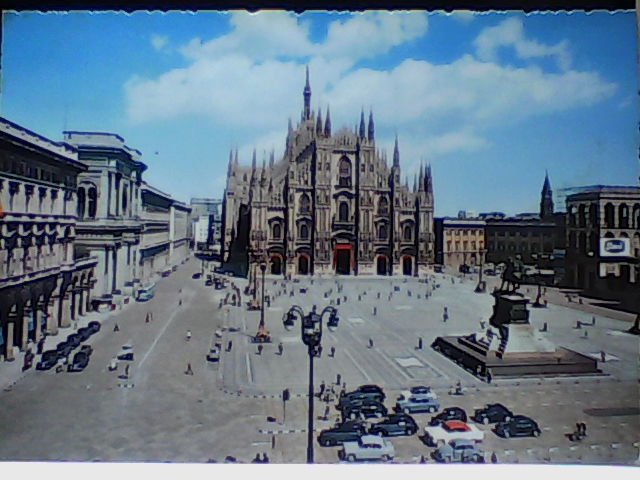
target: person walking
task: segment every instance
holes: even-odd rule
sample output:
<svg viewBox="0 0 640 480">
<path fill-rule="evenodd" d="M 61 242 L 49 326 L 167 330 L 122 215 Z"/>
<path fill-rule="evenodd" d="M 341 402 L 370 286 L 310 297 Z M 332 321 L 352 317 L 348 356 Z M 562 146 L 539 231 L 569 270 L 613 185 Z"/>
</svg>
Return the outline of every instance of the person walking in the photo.
<svg viewBox="0 0 640 480">
<path fill-rule="evenodd" d="M 263 456 L 262 463 L 269 463 L 269 459 L 266 453 L 263 453 Z"/>
<path fill-rule="evenodd" d="M 185 374 L 190 375 L 194 375 L 194 373 L 192 369 L 192 366 L 190 362 L 187 363 L 187 368 L 185 372 Z"/>
<path fill-rule="evenodd" d="M 326 386 L 324 381 L 322 381 L 320 385 L 320 391 L 319 396 L 320 398 L 323 394 L 325 390 Z"/>
<path fill-rule="evenodd" d="M 261 345 L 258 345 L 258 355 L 261 355 L 263 350 L 263 345 L 259 344 Z"/>
<path fill-rule="evenodd" d="M 490 370 L 487 370 L 486 375 L 487 383 L 490 384 L 491 384 L 492 379 L 492 375 Z"/>
<path fill-rule="evenodd" d="M 495 452 L 492 452 L 491 457 L 491 463 L 494 464 L 498 463 L 498 461 L 497 456 Z"/>
<path fill-rule="evenodd" d="M 335 352 L 336 350 L 334 346 L 332 346 L 330 350 L 330 357 L 333 358 L 335 357 Z"/>
<path fill-rule="evenodd" d="M 187 330 L 186 336 L 186 340 L 189 341 L 190 341 L 190 340 L 192 336 L 192 334 L 190 330 Z"/>
<path fill-rule="evenodd" d="M 227 352 L 230 352 L 232 349 L 232 342 L 231 339 L 228 343 L 227 350 Z"/>
<path fill-rule="evenodd" d="M 250 462 L 252 463 L 261 463 L 261 460 L 259 452 L 258 454 L 257 452 L 255 458 Z"/>
<path fill-rule="evenodd" d="M 374 346 L 374 342 L 372 338 L 370 338 L 369 341 L 369 348 L 373 348 Z"/>
<path fill-rule="evenodd" d="M 128 363 L 125 367 L 125 369 L 124 374 L 126 379 L 130 378 L 129 377 L 130 366 Z"/>
<path fill-rule="evenodd" d="M 330 413 L 330 409 L 329 405 L 326 405 L 323 419 L 324 421 L 328 421 L 329 413 Z"/>
<path fill-rule="evenodd" d="M 338 373 L 336 377 L 336 384 L 339 385 L 341 384 L 341 378 L 342 380 L 341 374 Z"/>
<path fill-rule="evenodd" d="M 113 331 L 115 332 L 119 332 L 120 331 L 119 327 L 117 323 L 115 323 Z"/>
</svg>

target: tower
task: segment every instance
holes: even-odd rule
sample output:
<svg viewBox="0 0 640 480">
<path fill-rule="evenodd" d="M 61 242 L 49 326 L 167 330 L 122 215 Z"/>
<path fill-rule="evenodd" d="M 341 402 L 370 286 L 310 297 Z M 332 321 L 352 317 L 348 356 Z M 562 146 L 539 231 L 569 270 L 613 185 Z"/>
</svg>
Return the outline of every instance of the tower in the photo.
<svg viewBox="0 0 640 480">
<path fill-rule="evenodd" d="M 545 172 L 545 178 L 543 188 L 541 194 L 540 213 L 540 217 L 543 219 L 548 218 L 553 216 L 554 210 L 554 206 L 552 196 L 552 191 L 549 180 L 548 176 L 548 172 Z"/>
<path fill-rule="evenodd" d="M 361 117 L 359 127 L 359 137 L 360 139 L 364 139 L 365 137 L 365 126 L 364 111 L 362 108 L 361 113 Z"/>
<path fill-rule="evenodd" d="M 373 142 L 374 140 L 374 135 L 375 131 L 374 127 L 374 123 L 372 111 L 371 109 L 370 112 L 368 126 L 368 138 L 369 142 Z"/>
<path fill-rule="evenodd" d="M 331 137 L 331 129 L 330 110 L 328 105 L 327 107 L 327 111 L 324 129 L 324 137 L 328 138 Z"/>
</svg>

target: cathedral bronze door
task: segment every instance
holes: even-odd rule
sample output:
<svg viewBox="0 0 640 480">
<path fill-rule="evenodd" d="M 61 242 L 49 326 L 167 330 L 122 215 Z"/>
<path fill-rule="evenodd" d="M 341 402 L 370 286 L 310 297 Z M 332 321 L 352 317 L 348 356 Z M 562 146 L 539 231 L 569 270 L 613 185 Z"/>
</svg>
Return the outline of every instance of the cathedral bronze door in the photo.
<svg viewBox="0 0 640 480">
<path fill-rule="evenodd" d="M 387 275 L 388 271 L 387 258 L 384 256 L 378 256 L 377 261 L 377 275 Z"/>
<path fill-rule="evenodd" d="M 298 261 L 298 274 L 303 275 L 308 275 L 309 273 L 309 257 L 305 255 L 300 255 Z"/>
<path fill-rule="evenodd" d="M 281 275 L 282 273 L 282 260 L 280 256 L 276 255 L 275 255 L 271 257 L 271 274 L 274 275 Z"/>
<path fill-rule="evenodd" d="M 338 250 L 337 255 L 336 269 L 336 273 L 342 275 L 350 275 L 351 251 L 346 249 L 341 249 L 343 250 Z"/>
<path fill-rule="evenodd" d="M 411 276 L 412 274 L 412 258 L 407 256 L 406 256 L 402 258 L 403 275 L 407 276 Z"/>
</svg>

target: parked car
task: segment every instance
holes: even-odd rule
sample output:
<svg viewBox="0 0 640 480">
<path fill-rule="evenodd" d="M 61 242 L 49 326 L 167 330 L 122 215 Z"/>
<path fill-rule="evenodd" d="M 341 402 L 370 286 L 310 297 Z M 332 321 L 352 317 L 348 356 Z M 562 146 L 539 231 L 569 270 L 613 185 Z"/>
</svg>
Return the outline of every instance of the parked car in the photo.
<svg viewBox="0 0 640 480">
<path fill-rule="evenodd" d="M 412 397 L 425 396 L 431 398 L 437 398 L 437 394 L 432 391 L 431 387 L 427 386 L 414 386 L 408 390 L 404 390 L 399 393 L 406 398 Z"/>
<path fill-rule="evenodd" d="M 438 411 L 440 407 L 440 404 L 432 398 L 424 396 L 412 397 L 400 399 L 396 402 L 395 409 L 396 412 L 402 412 L 406 414 L 417 413 L 423 413 L 427 412 L 432 413 Z"/>
<path fill-rule="evenodd" d="M 82 341 L 86 341 L 87 340 L 92 336 L 93 332 L 89 327 L 83 327 L 78 330 L 77 334 L 81 336 Z"/>
<path fill-rule="evenodd" d="M 214 284 L 213 280 L 207 279 L 205 282 L 205 286 L 213 286 Z"/>
<path fill-rule="evenodd" d="M 366 418 L 374 418 L 372 417 L 382 418 L 388 414 L 387 408 L 382 404 L 378 402 L 367 400 L 365 401 L 347 405 L 342 408 L 342 413 L 343 419 L 350 419 L 354 420 L 362 414 Z"/>
<path fill-rule="evenodd" d="M 90 321 L 87 327 L 93 331 L 93 333 L 98 333 L 96 332 L 100 331 L 101 326 L 100 322 L 96 321 Z"/>
<path fill-rule="evenodd" d="M 439 447 L 433 452 L 432 457 L 435 461 L 447 463 L 458 462 L 466 463 L 471 462 L 480 463 L 484 462 L 484 453 L 477 449 L 474 443 L 468 440 L 462 439 L 455 439 L 450 441 L 450 442 Z"/>
<path fill-rule="evenodd" d="M 435 416 L 430 419 L 429 426 L 436 426 L 450 420 L 458 420 L 467 423 L 467 417 L 466 413 L 462 408 L 456 407 L 446 407 L 442 412 Z"/>
<path fill-rule="evenodd" d="M 397 414 L 395 415 L 390 415 L 386 418 L 372 426 L 369 431 L 370 434 L 384 436 L 414 435 L 418 430 L 418 426 L 415 421 L 411 416 L 404 414 Z"/>
<path fill-rule="evenodd" d="M 532 436 L 536 437 L 541 434 L 541 430 L 535 421 L 528 417 L 520 415 L 516 415 L 508 421 L 501 422 L 496 426 L 494 430 L 497 435 L 504 438 L 515 437 Z"/>
<path fill-rule="evenodd" d="M 218 362 L 220 358 L 220 347 L 216 345 L 211 348 L 210 348 L 209 352 L 206 357 L 206 360 L 210 362 Z"/>
<path fill-rule="evenodd" d="M 80 348 L 78 353 L 84 353 L 88 356 L 92 355 L 93 349 L 90 345 L 82 345 Z"/>
<path fill-rule="evenodd" d="M 58 350 L 48 350 L 43 353 L 40 361 L 36 365 L 36 370 L 48 370 L 52 368 L 57 364 L 58 360 Z"/>
<path fill-rule="evenodd" d="M 192 279 L 200 279 L 202 276 L 203 275 L 199 272 L 197 272 L 192 275 Z"/>
<path fill-rule="evenodd" d="M 71 345 L 74 349 L 79 346 L 82 343 L 83 339 L 81 334 L 75 333 L 76 334 L 71 334 L 67 337 L 66 342 L 67 344 Z"/>
<path fill-rule="evenodd" d="M 64 358 L 68 356 L 75 347 L 67 342 L 62 342 L 57 345 L 56 349 L 58 353 L 58 358 Z"/>
<path fill-rule="evenodd" d="M 69 372 L 80 372 L 85 369 L 89 362 L 89 355 L 83 352 L 77 352 L 74 356 L 72 362 L 68 365 L 67 370 Z"/>
<path fill-rule="evenodd" d="M 117 357 L 118 360 L 129 361 L 133 361 L 134 357 L 134 353 L 133 346 L 129 344 L 125 344 L 127 345 L 123 345 L 121 350 Z"/>
<path fill-rule="evenodd" d="M 378 436 L 372 435 L 363 435 L 358 441 L 352 442 L 344 442 L 343 447 L 338 454 L 340 459 L 352 462 L 359 460 L 374 460 L 391 461 L 395 456 L 395 450 L 392 444 L 388 441 Z"/>
<path fill-rule="evenodd" d="M 162 277 L 166 277 L 170 276 L 171 272 L 172 273 L 171 269 L 166 269 L 168 270 L 164 270 L 161 274 Z"/>
<path fill-rule="evenodd" d="M 176 266 L 175 264 L 171 269 L 172 272 L 176 272 L 178 268 L 177 264 Z"/>
<path fill-rule="evenodd" d="M 425 431 L 424 442 L 430 445 L 438 445 L 439 442 L 448 443 L 452 440 L 457 439 L 464 439 L 478 443 L 484 439 L 484 432 L 479 429 L 474 425 L 455 420 L 450 420 L 436 426 L 425 426 Z"/>
<path fill-rule="evenodd" d="M 340 409 L 344 406 L 356 403 L 361 403 L 366 400 L 375 401 L 382 403 L 384 399 L 384 395 L 377 392 L 369 392 L 365 393 L 356 391 L 347 393 L 339 398 L 337 408 Z"/>
<path fill-rule="evenodd" d="M 382 396 L 382 400 L 383 402 L 386 397 L 384 393 L 382 388 L 376 385 L 362 385 L 357 388 L 357 389 L 350 393 L 366 393 L 373 394 L 377 393 L 381 395 Z"/>
<path fill-rule="evenodd" d="M 486 424 L 493 423 L 497 423 L 510 420 L 514 417 L 514 414 L 502 404 L 497 403 L 495 404 L 488 404 L 484 409 L 476 409 L 472 418 L 475 422 Z"/>
<path fill-rule="evenodd" d="M 322 430 L 317 438 L 320 445 L 325 446 L 330 446 L 341 445 L 345 442 L 357 441 L 362 436 L 366 433 L 365 428 L 360 421 L 347 421 L 334 428 Z"/>
</svg>

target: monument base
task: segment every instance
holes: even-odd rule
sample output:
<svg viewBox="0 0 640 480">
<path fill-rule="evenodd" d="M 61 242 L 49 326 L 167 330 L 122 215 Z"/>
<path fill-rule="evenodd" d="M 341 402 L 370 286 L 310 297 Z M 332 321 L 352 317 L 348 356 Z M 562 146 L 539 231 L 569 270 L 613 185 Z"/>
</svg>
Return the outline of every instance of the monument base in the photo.
<svg viewBox="0 0 640 480">
<path fill-rule="evenodd" d="M 493 351 L 488 351 L 480 346 L 474 349 L 474 344 L 463 337 L 449 336 L 436 338 L 431 347 L 474 375 L 483 376 L 490 370 L 492 378 L 505 377 L 544 376 L 598 374 L 597 360 L 587 356 L 559 346 L 555 352 L 513 353 L 500 359 Z"/>
</svg>

